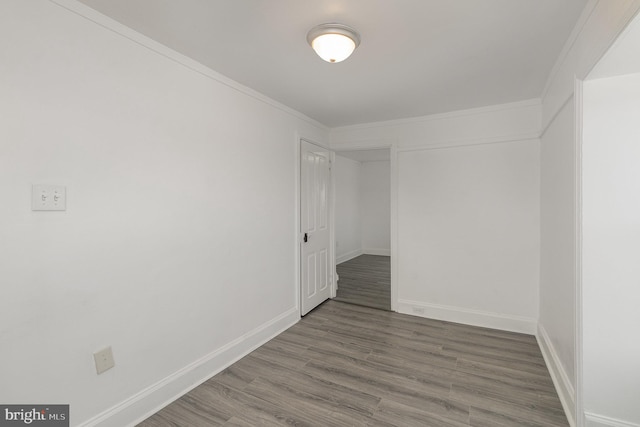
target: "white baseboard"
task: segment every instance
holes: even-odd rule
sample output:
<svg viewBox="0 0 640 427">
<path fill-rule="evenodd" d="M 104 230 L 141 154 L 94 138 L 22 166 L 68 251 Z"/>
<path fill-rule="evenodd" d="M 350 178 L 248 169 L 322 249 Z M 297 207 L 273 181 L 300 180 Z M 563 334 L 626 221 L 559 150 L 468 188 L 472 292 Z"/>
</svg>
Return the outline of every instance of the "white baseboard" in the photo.
<svg viewBox="0 0 640 427">
<path fill-rule="evenodd" d="M 584 427 L 640 427 L 640 424 L 625 421 L 604 416 L 587 412 L 585 412 L 586 426 Z"/>
<path fill-rule="evenodd" d="M 536 332 L 537 320 L 532 318 L 494 313 L 457 307 L 440 305 L 408 300 L 398 300 L 398 312 L 406 314 L 458 323 L 528 334 L 535 335 Z"/>
<path fill-rule="evenodd" d="M 181 396 L 204 382 L 263 344 L 299 321 L 300 317 L 298 308 L 293 308 L 213 352 L 197 360 L 109 409 L 82 423 L 80 427 L 112 427 L 133 426 L 150 416 Z"/>
<path fill-rule="evenodd" d="M 576 427 L 575 409 L 576 407 L 574 387 L 569 378 L 545 329 L 543 325 L 539 323 L 538 328 L 537 338 L 539 346 L 564 410 L 571 427 Z"/>
<path fill-rule="evenodd" d="M 350 260 L 359 256 L 363 254 L 363 251 L 360 249 L 356 249 L 358 250 L 351 251 L 344 254 L 341 254 L 336 257 L 336 264 L 339 264 Z"/>
<path fill-rule="evenodd" d="M 371 255 L 390 256 L 390 249 L 368 248 L 366 249 L 359 249 L 351 251 L 347 253 L 338 255 L 336 258 L 336 265 L 350 260 L 364 254 Z"/>
<path fill-rule="evenodd" d="M 363 254 L 373 255 L 386 256 L 390 256 L 390 249 L 369 248 L 366 248 L 362 250 Z"/>
</svg>

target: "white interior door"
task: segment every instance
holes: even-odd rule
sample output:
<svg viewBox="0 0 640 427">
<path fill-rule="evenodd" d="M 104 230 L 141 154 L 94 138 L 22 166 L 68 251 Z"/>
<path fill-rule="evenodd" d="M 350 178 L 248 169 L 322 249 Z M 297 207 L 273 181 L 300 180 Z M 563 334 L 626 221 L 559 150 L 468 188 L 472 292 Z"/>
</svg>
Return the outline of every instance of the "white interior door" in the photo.
<svg viewBox="0 0 640 427">
<path fill-rule="evenodd" d="M 301 314 L 304 315 L 331 296 L 331 289 L 330 224 L 330 151 L 305 141 L 301 141 L 301 232 Z"/>
</svg>

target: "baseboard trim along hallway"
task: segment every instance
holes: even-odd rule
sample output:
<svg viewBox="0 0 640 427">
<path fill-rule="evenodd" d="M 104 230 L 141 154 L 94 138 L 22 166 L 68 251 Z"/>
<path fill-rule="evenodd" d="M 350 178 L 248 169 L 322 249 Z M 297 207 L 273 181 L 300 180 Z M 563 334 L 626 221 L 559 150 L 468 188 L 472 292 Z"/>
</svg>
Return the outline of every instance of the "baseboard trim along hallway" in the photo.
<svg viewBox="0 0 640 427">
<path fill-rule="evenodd" d="M 586 412 L 585 415 L 586 422 L 585 427 L 640 427 L 640 424 L 628 422 L 621 420 Z"/>
<path fill-rule="evenodd" d="M 398 302 L 398 312 L 422 317 L 494 329 L 534 335 L 537 333 L 537 320 L 532 318 L 494 313 L 457 307 L 426 303 L 417 301 L 405 300 L 400 299 Z"/>
<path fill-rule="evenodd" d="M 538 330 L 537 337 L 540 348 L 564 409 L 571 427 L 575 427 L 576 425 L 574 410 L 576 406 L 575 401 L 575 393 L 574 388 L 564 368 L 561 363 L 556 351 L 546 331 L 542 325 L 538 325 Z"/>
</svg>

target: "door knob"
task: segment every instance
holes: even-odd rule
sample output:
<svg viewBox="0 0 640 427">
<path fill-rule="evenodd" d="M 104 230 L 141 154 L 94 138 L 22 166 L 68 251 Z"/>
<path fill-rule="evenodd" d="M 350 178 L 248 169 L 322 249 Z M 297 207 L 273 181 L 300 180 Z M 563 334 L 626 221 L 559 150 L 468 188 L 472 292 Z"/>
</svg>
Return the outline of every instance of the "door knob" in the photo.
<svg viewBox="0 0 640 427">
<path fill-rule="evenodd" d="M 308 241 L 308 237 L 307 233 L 305 233 L 303 239 L 304 242 L 306 243 Z"/>
</svg>

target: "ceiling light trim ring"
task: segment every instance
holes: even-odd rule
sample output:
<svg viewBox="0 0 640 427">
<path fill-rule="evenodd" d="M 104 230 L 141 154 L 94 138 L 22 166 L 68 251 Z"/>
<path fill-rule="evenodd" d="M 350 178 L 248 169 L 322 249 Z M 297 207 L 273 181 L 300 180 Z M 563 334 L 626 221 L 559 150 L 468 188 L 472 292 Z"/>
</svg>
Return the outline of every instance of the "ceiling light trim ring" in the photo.
<svg viewBox="0 0 640 427">
<path fill-rule="evenodd" d="M 354 29 L 346 25 L 337 23 L 324 23 L 326 24 L 321 24 L 313 28 L 308 32 L 307 37 L 307 41 L 310 46 L 312 46 L 313 40 L 322 35 L 329 34 L 337 34 L 345 36 L 353 40 L 356 49 L 360 43 L 360 36 L 358 32 Z"/>
</svg>

